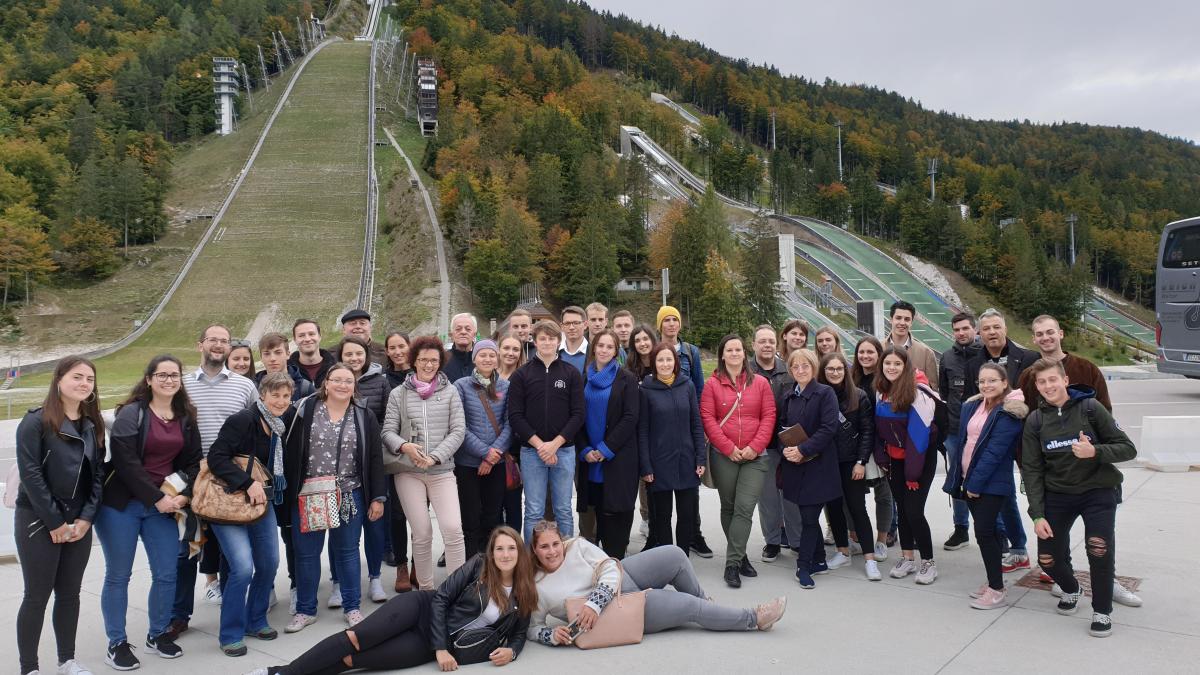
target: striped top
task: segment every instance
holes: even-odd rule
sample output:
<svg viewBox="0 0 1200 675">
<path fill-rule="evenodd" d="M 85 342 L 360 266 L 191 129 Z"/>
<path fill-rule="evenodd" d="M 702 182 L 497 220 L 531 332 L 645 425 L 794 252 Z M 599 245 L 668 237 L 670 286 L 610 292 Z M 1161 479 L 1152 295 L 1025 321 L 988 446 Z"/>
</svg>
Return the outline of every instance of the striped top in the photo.
<svg viewBox="0 0 1200 675">
<path fill-rule="evenodd" d="M 197 426 L 201 437 L 203 454 L 207 456 L 209 448 L 216 439 L 220 430 L 227 418 L 253 404 L 258 398 L 257 389 L 252 381 L 225 368 L 214 377 L 207 376 L 201 367 L 183 378 L 184 387 L 197 411 Z"/>
</svg>

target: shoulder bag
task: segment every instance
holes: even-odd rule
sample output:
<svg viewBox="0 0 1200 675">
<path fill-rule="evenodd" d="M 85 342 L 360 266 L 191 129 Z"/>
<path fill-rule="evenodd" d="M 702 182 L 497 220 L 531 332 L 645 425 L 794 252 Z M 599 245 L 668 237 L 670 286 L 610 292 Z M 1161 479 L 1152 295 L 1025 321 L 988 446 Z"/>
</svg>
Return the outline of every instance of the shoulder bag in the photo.
<svg viewBox="0 0 1200 675">
<path fill-rule="evenodd" d="M 304 480 L 299 491 L 298 500 L 299 527 L 302 533 L 334 529 L 340 526 L 341 522 L 340 516 L 342 493 L 339 487 L 341 449 L 347 417 L 354 414 L 352 407 L 348 407 L 339 426 L 336 448 L 335 474 L 312 477 Z"/>
<path fill-rule="evenodd" d="M 412 429 L 411 422 L 408 418 L 407 405 L 407 398 L 408 388 L 402 383 L 400 387 L 400 424 L 399 435 L 407 441 L 412 442 Z M 395 474 L 401 472 L 401 467 L 406 457 L 398 447 L 395 451 L 385 450 L 382 454 L 382 464 L 386 474 Z"/>
<path fill-rule="evenodd" d="M 623 569 L 619 561 L 610 557 L 597 564 L 592 579 L 593 586 L 597 585 L 603 565 L 610 562 L 616 566 L 619 575 L 614 597 L 599 615 L 591 630 L 579 633 L 573 643 L 581 649 L 594 649 L 641 643 L 644 633 L 645 591 L 622 593 L 621 589 L 623 573 Z M 565 599 L 568 620 L 572 622 L 577 620 L 588 599 L 587 595 Z"/>
<path fill-rule="evenodd" d="M 505 452 L 503 457 L 505 474 L 506 492 L 522 488 L 522 476 L 515 460 L 509 453 Z M 497 437 L 502 433 L 502 429 L 482 388 L 476 387 L 475 390 L 485 411 L 491 425 Z"/>
<path fill-rule="evenodd" d="M 516 610 L 510 610 L 504 614 L 495 622 L 489 626 L 464 630 L 456 636 L 449 650 L 459 665 L 467 665 L 489 661 L 490 654 L 498 648 L 507 646 L 517 615 Z"/>
<path fill-rule="evenodd" d="M 191 510 L 203 520 L 214 523 L 229 525 L 246 525 L 254 523 L 265 515 L 271 501 L 269 497 L 264 503 L 256 505 L 250 504 L 249 497 L 244 490 L 231 491 L 226 483 L 211 472 L 206 459 L 200 461 L 200 470 L 194 485 L 191 503 Z M 257 458 L 246 455 L 233 457 L 233 462 L 240 468 L 248 473 L 252 479 L 269 485 L 268 473 L 263 465 Z"/>
</svg>

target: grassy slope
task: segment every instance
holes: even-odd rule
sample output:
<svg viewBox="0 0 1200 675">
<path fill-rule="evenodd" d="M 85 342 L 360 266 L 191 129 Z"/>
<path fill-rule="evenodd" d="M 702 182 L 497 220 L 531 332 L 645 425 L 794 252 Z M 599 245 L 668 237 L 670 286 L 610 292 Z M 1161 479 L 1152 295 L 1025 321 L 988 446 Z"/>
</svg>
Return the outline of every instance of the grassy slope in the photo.
<svg viewBox="0 0 1200 675">
<path fill-rule="evenodd" d="M 366 200 L 366 78 L 370 47 L 363 43 L 343 43 L 329 46 L 310 63 L 273 127 L 254 166 L 222 223 L 226 234 L 218 241 L 209 243 L 160 319 L 134 345 L 97 362 L 102 398 L 127 391 L 149 358 L 163 352 L 176 354 L 189 366 L 197 361 L 196 340 L 200 329 L 212 322 L 228 323 L 235 336 L 244 334 L 260 311 L 273 302 L 279 303 L 275 326 L 282 327 L 301 315 L 314 317 L 330 328 L 357 296 Z M 24 378 L 18 386 L 41 389 L 50 380 L 47 374 Z M 41 394 L 29 393 L 14 397 L 14 411 L 41 399 Z"/>
<path fill-rule="evenodd" d="M 145 317 L 159 300 L 163 291 L 178 272 L 211 221 L 205 220 L 184 221 L 189 214 L 215 213 L 245 161 L 291 75 L 290 69 L 270 90 L 254 93 L 254 113 L 247 107 L 238 132 L 227 136 L 210 135 L 198 143 L 178 148 L 172 169 L 172 187 L 165 200 L 166 209 L 173 220 L 167 232 L 154 244 L 130 247 L 129 263 L 109 279 L 86 286 L 37 289 L 31 311 L 19 313 L 24 344 L 45 348 L 69 344 L 111 343 L 131 331 L 134 320 Z"/>
</svg>

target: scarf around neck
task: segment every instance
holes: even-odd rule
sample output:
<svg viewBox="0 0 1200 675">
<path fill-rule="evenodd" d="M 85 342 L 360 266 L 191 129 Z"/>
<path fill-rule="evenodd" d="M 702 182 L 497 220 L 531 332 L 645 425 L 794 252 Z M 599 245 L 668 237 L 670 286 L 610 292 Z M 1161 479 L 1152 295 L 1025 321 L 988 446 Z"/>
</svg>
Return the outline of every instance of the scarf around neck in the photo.
<svg viewBox="0 0 1200 675">
<path fill-rule="evenodd" d="M 420 380 L 415 373 L 410 374 L 409 379 L 414 389 L 418 394 L 422 400 L 426 400 L 432 396 L 437 389 L 438 383 L 438 377 L 435 375 L 434 379 L 430 382 L 426 383 Z"/>
<path fill-rule="evenodd" d="M 588 365 L 585 370 L 587 377 L 585 384 L 585 427 L 593 448 L 599 450 L 604 441 L 607 422 L 607 409 L 618 367 L 615 359 L 598 371 L 593 363 Z M 603 462 L 587 463 L 588 481 L 596 483 L 603 483 Z"/>
<path fill-rule="evenodd" d="M 498 373 L 495 370 L 492 377 L 483 377 L 476 368 L 472 373 L 475 380 L 485 389 L 490 386 Z"/>
<path fill-rule="evenodd" d="M 667 387 L 671 387 L 677 376 L 673 374 L 665 377 L 657 374 L 655 374 L 655 378 L 664 383 Z"/>
<path fill-rule="evenodd" d="M 257 409 L 271 431 L 271 469 L 273 476 L 274 504 L 282 504 L 286 487 L 286 481 L 284 475 L 283 448 L 282 439 L 285 432 L 285 424 L 283 420 L 271 413 L 261 399 L 256 402 Z"/>
</svg>

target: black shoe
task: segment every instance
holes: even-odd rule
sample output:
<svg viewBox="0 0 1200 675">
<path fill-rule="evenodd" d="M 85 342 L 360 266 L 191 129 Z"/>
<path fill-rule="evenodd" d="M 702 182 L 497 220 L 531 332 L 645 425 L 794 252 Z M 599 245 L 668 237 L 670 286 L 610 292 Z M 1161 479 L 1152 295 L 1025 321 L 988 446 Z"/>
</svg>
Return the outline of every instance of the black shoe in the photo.
<svg viewBox="0 0 1200 675">
<path fill-rule="evenodd" d="M 781 550 L 781 546 L 774 544 L 766 544 L 762 550 L 761 559 L 764 562 L 772 562 L 776 560 Z"/>
<path fill-rule="evenodd" d="M 1089 634 L 1094 637 L 1106 637 L 1112 634 L 1112 625 L 1110 615 L 1094 612 L 1092 618 L 1089 630 Z"/>
<path fill-rule="evenodd" d="M 172 619 L 166 631 L 162 634 L 171 638 L 173 641 L 178 639 L 181 634 L 189 629 L 189 621 L 182 619 Z"/>
<path fill-rule="evenodd" d="M 446 567 L 446 557 L 444 552 L 436 563 L 436 567 L 442 568 Z"/>
<path fill-rule="evenodd" d="M 183 655 L 183 651 L 170 636 L 163 634 L 156 637 L 147 637 L 146 646 L 148 653 L 157 653 L 161 658 L 171 659 L 178 658 Z"/>
<path fill-rule="evenodd" d="M 702 558 L 712 558 L 714 555 L 713 551 L 711 550 L 702 536 L 696 536 L 690 544 L 690 551 Z"/>
<path fill-rule="evenodd" d="M 739 567 L 736 565 L 730 565 L 725 568 L 724 576 L 724 580 L 729 587 L 734 588 L 740 588 L 742 584 L 739 572 Z"/>
<path fill-rule="evenodd" d="M 128 671 L 140 668 L 140 662 L 132 653 L 132 646 L 126 641 L 108 647 L 105 663 L 112 668 L 119 671 Z"/>
<path fill-rule="evenodd" d="M 747 577 L 753 578 L 758 576 L 758 573 L 747 558 L 742 559 L 739 571 L 740 575 Z"/>
<path fill-rule="evenodd" d="M 968 546 L 970 539 L 966 528 L 956 526 L 953 533 L 945 542 L 943 546 L 944 550 L 951 551 L 962 549 Z"/>
<path fill-rule="evenodd" d="M 897 536 L 896 532 L 892 531 L 886 535 L 885 543 L 887 547 L 894 547 L 897 542 Z"/>
<path fill-rule="evenodd" d="M 393 567 L 397 567 L 397 562 L 393 551 L 387 551 L 384 558 L 384 563 L 388 566 Z"/>
</svg>

